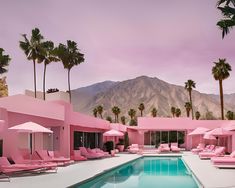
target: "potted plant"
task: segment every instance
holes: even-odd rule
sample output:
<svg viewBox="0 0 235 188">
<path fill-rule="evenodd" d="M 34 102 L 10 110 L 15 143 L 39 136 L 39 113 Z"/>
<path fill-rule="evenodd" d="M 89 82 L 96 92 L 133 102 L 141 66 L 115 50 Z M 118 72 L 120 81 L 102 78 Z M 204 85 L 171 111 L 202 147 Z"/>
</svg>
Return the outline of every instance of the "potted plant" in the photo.
<svg viewBox="0 0 235 188">
<path fill-rule="evenodd" d="M 117 145 L 118 150 L 121 152 L 125 151 L 124 150 L 124 139 L 119 139 L 119 143 Z"/>
<path fill-rule="evenodd" d="M 105 145 L 106 151 L 110 153 L 111 155 L 111 151 L 115 148 L 114 147 L 113 141 L 108 141 L 103 145 Z"/>
</svg>

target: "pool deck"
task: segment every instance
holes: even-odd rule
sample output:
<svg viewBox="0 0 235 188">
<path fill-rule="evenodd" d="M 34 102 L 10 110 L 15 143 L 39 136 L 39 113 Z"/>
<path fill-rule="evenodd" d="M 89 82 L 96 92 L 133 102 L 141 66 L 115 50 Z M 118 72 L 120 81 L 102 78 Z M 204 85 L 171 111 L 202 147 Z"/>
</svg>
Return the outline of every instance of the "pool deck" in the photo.
<svg viewBox="0 0 235 188">
<path fill-rule="evenodd" d="M 96 160 L 92 160 L 81 162 L 65 167 L 59 167 L 58 172 L 56 173 L 48 173 L 32 176 L 12 177 L 10 182 L 2 182 L 0 179 L 0 187 L 9 188 L 28 188 L 33 186 L 34 188 L 49 187 L 64 188 L 93 177 L 98 174 L 110 169 L 114 168 L 120 165 L 136 159 L 142 157 L 141 155 L 131 154 L 117 154 L 115 157 Z M 220 169 L 216 168 L 211 164 L 210 160 L 202 160 L 196 155 L 191 154 L 191 152 L 184 152 L 179 154 L 175 153 L 155 154 L 146 154 L 143 156 L 162 156 L 166 157 L 173 156 L 181 156 L 193 173 L 198 179 L 202 184 L 204 188 L 235 188 L 235 169 Z"/>
<path fill-rule="evenodd" d="M 202 160 L 197 156 L 199 155 L 194 155 L 189 152 L 185 152 L 182 158 L 184 158 L 183 159 L 194 174 L 202 184 L 205 188 L 235 188 L 235 169 L 221 169 L 214 167 L 210 161 L 211 160 Z"/>
<path fill-rule="evenodd" d="M 38 175 L 32 176 L 12 177 L 10 182 L 2 182 L 0 179 L 0 187 L 9 188 L 29 188 L 33 187 L 36 188 L 49 187 L 64 188 L 75 184 L 79 182 L 83 181 L 103 172 L 103 171 L 114 168 L 120 165 L 136 159 L 141 157 L 141 155 L 131 154 L 118 154 L 114 157 L 95 160 L 84 161 L 65 167 L 59 167 L 57 173 L 46 173 Z"/>
</svg>

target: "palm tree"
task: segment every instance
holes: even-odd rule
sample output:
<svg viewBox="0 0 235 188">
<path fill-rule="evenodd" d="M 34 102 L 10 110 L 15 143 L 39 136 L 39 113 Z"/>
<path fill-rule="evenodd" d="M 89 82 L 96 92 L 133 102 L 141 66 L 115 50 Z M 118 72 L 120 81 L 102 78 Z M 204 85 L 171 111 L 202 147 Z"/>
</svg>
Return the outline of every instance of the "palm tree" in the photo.
<svg viewBox="0 0 235 188">
<path fill-rule="evenodd" d="M 142 103 L 141 102 L 138 108 L 139 109 L 141 113 L 141 118 L 143 115 L 143 111 L 145 108 L 144 104 Z"/>
<path fill-rule="evenodd" d="M 33 61 L 34 73 L 34 88 L 35 98 L 37 97 L 36 90 L 37 90 L 36 83 L 36 62 L 39 63 L 41 63 L 41 57 L 40 59 L 42 52 L 42 40 L 45 38 L 40 34 L 40 30 L 37 28 L 36 28 L 32 30 L 32 34 L 30 40 L 28 39 L 26 34 L 23 34 L 24 41 L 20 41 L 20 47 L 24 52 L 28 60 L 32 60 Z"/>
<path fill-rule="evenodd" d="M 3 54 L 4 50 L 5 49 L 0 48 L 0 74 L 3 74 L 7 72 L 8 70 L 7 71 L 7 66 L 9 66 L 9 62 L 11 61 L 11 57 L 10 59 L 9 55 L 5 55 Z"/>
<path fill-rule="evenodd" d="M 125 116 L 121 116 L 121 121 L 124 126 L 126 123 L 126 117 Z"/>
<path fill-rule="evenodd" d="M 108 121 L 111 123 L 112 123 L 112 118 L 109 116 L 107 116 L 106 119 Z"/>
<path fill-rule="evenodd" d="M 93 112 L 94 117 L 97 117 L 98 111 L 96 107 L 95 109 L 94 107 Z"/>
<path fill-rule="evenodd" d="M 185 88 L 188 92 L 189 93 L 189 97 L 191 105 L 192 119 L 194 119 L 193 107 L 192 98 L 192 92 L 193 88 L 197 87 L 196 86 L 196 83 L 192 80 L 187 80 L 189 81 L 185 82 Z"/>
<path fill-rule="evenodd" d="M 134 109 L 130 109 L 128 112 L 129 117 L 130 115 L 131 120 L 133 120 L 136 114 L 136 111 Z"/>
<path fill-rule="evenodd" d="M 45 101 L 45 92 L 46 94 L 45 88 L 46 72 L 47 65 L 51 63 L 51 62 L 55 62 L 59 61 L 59 57 L 58 59 L 55 51 L 54 44 L 52 41 L 47 41 L 42 43 L 43 50 L 42 59 L 44 63 L 43 80 L 43 98 Z"/>
<path fill-rule="evenodd" d="M 115 123 L 118 123 L 118 119 L 120 119 L 118 117 L 120 113 L 121 112 L 119 107 L 118 106 L 114 106 L 112 109 L 113 114 L 114 112 L 115 118 Z"/>
<path fill-rule="evenodd" d="M 176 117 L 180 117 L 181 113 L 181 110 L 178 108 L 176 108 L 175 113 Z"/>
<path fill-rule="evenodd" d="M 201 115 L 199 111 L 196 111 L 195 114 L 196 120 L 200 120 L 199 119 Z"/>
<path fill-rule="evenodd" d="M 226 118 L 229 120 L 234 120 L 234 112 L 230 111 L 227 111 Z"/>
<path fill-rule="evenodd" d="M 156 117 L 157 115 L 157 109 L 154 107 L 151 112 L 152 117 Z"/>
<path fill-rule="evenodd" d="M 217 8 L 220 10 L 224 17 L 224 18 L 217 22 L 217 26 L 222 30 L 222 38 L 229 33 L 230 29 L 234 27 L 235 25 L 235 1 L 233 0 L 219 0 L 217 4 Z"/>
<path fill-rule="evenodd" d="M 67 45 L 61 44 L 56 48 L 56 52 L 58 55 L 63 64 L 64 68 L 68 70 L 68 89 L 70 101 L 71 104 L 71 96 L 70 79 L 70 72 L 73 67 L 78 65 L 85 61 L 84 56 L 84 54 L 80 53 L 78 47 L 77 48 L 77 43 L 73 41 L 67 40 Z"/>
<path fill-rule="evenodd" d="M 190 113 L 190 111 L 192 107 L 190 102 L 186 102 L 184 106 L 186 109 L 187 117 L 189 117 Z"/>
<path fill-rule="evenodd" d="M 176 108 L 173 106 L 172 105 L 171 110 L 172 116 L 175 117 Z"/>
<path fill-rule="evenodd" d="M 103 118 L 102 114 L 103 112 L 103 106 L 100 105 L 96 107 L 97 111 L 101 118 L 102 120 Z"/>
<path fill-rule="evenodd" d="M 219 59 L 219 62 L 214 62 L 215 66 L 213 67 L 212 68 L 212 73 L 214 77 L 214 79 L 219 81 L 220 96 L 221 110 L 221 117 L 223 121 L 224 119 L 224 109 L 223 92 L 223 83 L 222 85 L 223 80 L 227 79 L 230 75 L 229 71 L 233 70 L 232 69 L 230 65 L 226 62 L 226 59 Z"/>
</svg>

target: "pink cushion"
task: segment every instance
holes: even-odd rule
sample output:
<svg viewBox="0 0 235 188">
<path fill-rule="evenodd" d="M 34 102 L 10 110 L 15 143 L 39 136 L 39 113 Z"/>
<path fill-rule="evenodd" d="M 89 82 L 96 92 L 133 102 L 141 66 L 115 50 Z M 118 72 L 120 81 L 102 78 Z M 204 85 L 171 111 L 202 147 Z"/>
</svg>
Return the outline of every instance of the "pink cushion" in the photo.
<svg viewBox="0 0 235 188">
<path fill-rule="evenodd" d="M 138 144 L 132 144 L 131 147 L 134 148 L 138 148 Z"/>
<path fill-rule="evenodd" d="M 235 151 L 233 151 L 230 155 L 230 157 L 235 158 Z"/>
<path fill-rule="evenodd" d="M 220 147 L 216 149 L 214 153 L 217 155 L 223 154 L 223 153 L 225 149 L 224 147 Z"/>
</svg>

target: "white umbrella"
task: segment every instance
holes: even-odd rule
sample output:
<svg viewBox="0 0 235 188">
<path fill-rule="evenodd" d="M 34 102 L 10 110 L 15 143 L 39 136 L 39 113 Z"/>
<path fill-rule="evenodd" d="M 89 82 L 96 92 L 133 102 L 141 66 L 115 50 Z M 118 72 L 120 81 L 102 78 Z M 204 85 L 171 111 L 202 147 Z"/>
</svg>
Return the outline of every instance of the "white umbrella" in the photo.
<svg viewBox="0 0 235 188">
<path fill-rule="evenodd" d="M 21 124 L 8 128 L 11 130 L 17 130 L 19 132 L 23 132 L 32 134 L 33 133 L 53 133 L 53 131 L 51 131 L 51 130 L 44 127 L 34 122 L 27 122 L 22 124 Z M 30 145 L 30 150 L 32 155 L 32 145 Z M 35 143 L 35 134 L 34 136 L 34 145 Z M 30 138 L 31 140 L 31 137 Z"/>
</svg>

